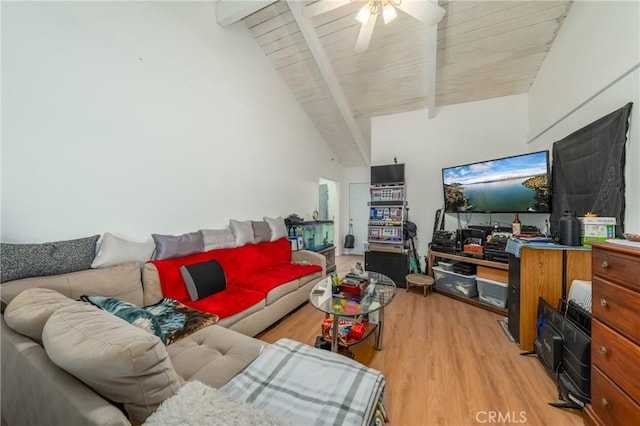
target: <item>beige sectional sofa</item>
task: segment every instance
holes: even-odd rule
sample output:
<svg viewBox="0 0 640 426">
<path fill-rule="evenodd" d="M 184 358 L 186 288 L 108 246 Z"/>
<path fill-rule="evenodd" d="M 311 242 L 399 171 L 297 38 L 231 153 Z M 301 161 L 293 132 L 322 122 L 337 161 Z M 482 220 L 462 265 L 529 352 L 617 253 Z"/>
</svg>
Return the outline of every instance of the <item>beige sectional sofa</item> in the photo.
<svg viewBox="0 0 640 426">
<path fill-rule="evenodd" d="M 156 337 L 92 305 L 76 301 L 82 295 L 98 295 L 115 297 L 140 306 L 153 304 L 163 297 L 157 272 L 151 263 L 146 264 L 141 275 L 139 263 L 132 262 L 110 267 L 46 277 L 28 278 L 6 282 L 0 287 L 3 309 L 1 324 L 2 422 L 9 425 L 125 425 L 140 422 L 186 381 L 195 380 L 216 388 L 220 387 L 248 365 L 262 350 L 264 343 L 252 337 L 307 300 L 310 289 L 325 275 L 325 257 L 309 251 L 292 252 L 293 261 L 303 261 L 322 266 L 322 272 L 291 281 L 270 291 L 263 301 L 247 309 L 166 346 Z M 55 290 L 55 294 L 34 290 L 40 288 Z M 148 361 L 141 368 L 140 355 Z"/>
</svg>

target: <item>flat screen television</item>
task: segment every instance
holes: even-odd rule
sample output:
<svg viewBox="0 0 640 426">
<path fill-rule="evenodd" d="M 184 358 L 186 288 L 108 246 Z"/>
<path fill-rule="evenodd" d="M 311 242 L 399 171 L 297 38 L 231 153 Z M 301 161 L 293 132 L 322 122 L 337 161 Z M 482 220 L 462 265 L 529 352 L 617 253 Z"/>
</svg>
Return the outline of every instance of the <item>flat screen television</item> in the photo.
<svg viewBox="0 0 640 426">
<path fill-rule="evenodd" d="M 549 150 L 530 153 L 452 167 L 442 168 L 443 187 L 446 212 L 515 213 L 550 213 L 549 166 Z"/>
<path fill-rule="evenodd" d="M 375 166 L 371 166 L 371 174 L 370 183 L 371 185 L 398 184 L 404 183 L 405 179 L 405 163 L 395 164 Z"/>
</svg>

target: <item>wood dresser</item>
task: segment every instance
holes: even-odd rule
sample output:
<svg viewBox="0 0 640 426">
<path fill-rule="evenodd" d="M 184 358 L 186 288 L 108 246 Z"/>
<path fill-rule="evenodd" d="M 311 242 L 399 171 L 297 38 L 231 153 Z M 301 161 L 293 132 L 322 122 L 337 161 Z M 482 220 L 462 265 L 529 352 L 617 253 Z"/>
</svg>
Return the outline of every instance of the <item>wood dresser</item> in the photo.
<svg viewBox="0 0 640 426">
<path fill-rule="evenodd" d="M 623 425 L 640 424 L 640 248 L 611 243 L 594 243 L 592 251 L 592 298 L 591 389 L 591 402 L 585 409 L 587 415 L 592 424 L 601 425 Z"/>
</svg>

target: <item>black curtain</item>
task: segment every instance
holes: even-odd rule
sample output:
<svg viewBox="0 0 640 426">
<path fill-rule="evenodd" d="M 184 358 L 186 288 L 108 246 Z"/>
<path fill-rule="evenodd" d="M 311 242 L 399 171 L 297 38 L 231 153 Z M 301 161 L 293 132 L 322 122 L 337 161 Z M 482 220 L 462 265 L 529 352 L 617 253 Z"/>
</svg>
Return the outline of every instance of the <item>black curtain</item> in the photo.
<svg viewBox="0 0 640 426">
<path fill-rule="evenodd" d="M 552 212 L 550 220 L 552 234 L 558 231 L 559 220 L 565 210 L 574 210 L 579 217 L 588 212 L 593 212 L 603 217 L 615 217 L 617 221 L 616 236 L 621 238 L 624 231 L 625 189 L 624 173 L 625 161 L 625 146 L 632 103 L 628 103 L 624 107 L 601 118 L 553 144 L 552 157 Z"/>
</svg>

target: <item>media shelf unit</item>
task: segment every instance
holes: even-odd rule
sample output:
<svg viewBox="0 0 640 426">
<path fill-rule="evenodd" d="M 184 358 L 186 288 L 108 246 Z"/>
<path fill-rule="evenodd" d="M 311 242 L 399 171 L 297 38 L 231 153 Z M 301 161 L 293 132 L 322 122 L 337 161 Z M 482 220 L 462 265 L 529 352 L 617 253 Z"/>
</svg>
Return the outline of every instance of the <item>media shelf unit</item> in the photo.
<svg viewBox="0 0 640 426">
<path fill-rule="evenodd" d="M 407 213 L 408 209 L 405 197 L 406 193 L 404 184 L 371 185 L 370 192 L 368 230 L 368 249 L 365 253 L 365 270 L 381 273 L 391 278 L 399 288 L 406 288 L 405 278 L 409 271 L 409 262 L 404 232 L 407 219 Z"/>
<path fill-rule="evenodd" d="M 428 255 L 428 266 L 427 275 L 433 276 L 434 259 L 439 258 L 453 260 L 477 265 L 485 268 L 488 277 L 495 279 L 498 277 L 505 277 L 508 275 L 509 265 L 506 263 L 492 261 L 448 253 L 429 250 Z M 434 290 L 439 293 L 463 302 L 506 316 L 508 312 L 507 308 L 501 308 L 479 300 L 478 298 L 471 298 L 460 295 L 453 294 L 445 291 L 439 290 L 434 287 Z"/>
</svg>

